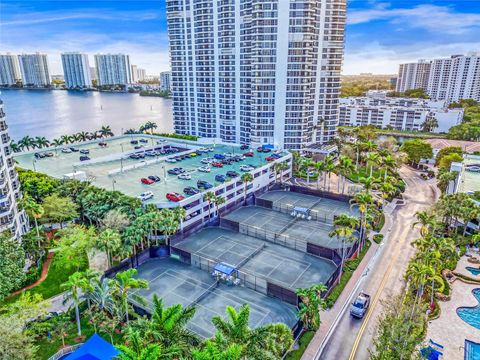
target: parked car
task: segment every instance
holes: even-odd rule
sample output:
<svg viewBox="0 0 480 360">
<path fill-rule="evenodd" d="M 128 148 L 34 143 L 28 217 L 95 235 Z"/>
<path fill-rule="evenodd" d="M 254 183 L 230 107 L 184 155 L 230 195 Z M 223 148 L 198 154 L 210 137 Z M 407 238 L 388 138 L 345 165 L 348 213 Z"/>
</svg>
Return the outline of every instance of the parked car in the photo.
<svg viewBox="0 0 480 360">
<path fill-rule="evenodd" d="M 82 161 L 86 161 L 90 160 L 90 157 L 86 156 L 87 155 L 83 155 L 79 157 L 79 160 Z"/>
<path fill-rule="evenodd" d="M 68 148 L 64 148 L 60 151 L 63 153 L 71 153 L 72 151 L 72 150 Z"/>
<path fill-rule="evenodd" d="M 240 148 L 241 150 L 245 150 L 249 148 L 249 146 L 245 144 L 243 145 L 241 145 Z"/>
<path fill-rule="evenodd" d="M 130 153 L 129 158 L 134 159 L 140 159 L 140 156 L 137 154 L 131 154 Z"/>
<path fill-rule="evenodd" d="M 144 184 L 150 185 L 154 183 L 154 181 L 148 178 L 141 178 L 141 182 Z"/>
<path fill-rule="evenodd" d="M 274 157 L 270 156 L 269 156 L 264 159 L 269 162 L 276 160 Z"/>
<path fill-rule="evenodd" d="M 246 172 L 253 170 L 254 168 L 249 165 L 241 165 L 240 168 L 241 171 Z"/>
<path fill-rule="evenodd" d="M 53 157 L 54 155 L 54 153 L 52 152 L 47 152 L 43 154 L 47 157 Z"/>
<path fill-rule="evenodd" d="M 201 192 L 196 188 L 194 187 L 187 187 L 183 189 L 183 191 L 185 194 L 190 196 L 195 195 Z"/>
<path fill-rule="evenodd" d="M 363 318 L 363 317 L 366 313 L 370 304 L 370 295 L 369 295 L 365 293 L 361 292 L 354 301 L 351 306 L 350 312 L 353 317 L 359 318 Z"/>
<path fill-rule="evenodd" d="M 225 153 L 223 155 L 227 158 L 231 158 L 235 156 L 235 154 L 230 152 Z"/>
<path fill-rule="evenodd" d="M 232 165 L 233 162 L 235 162 L 231 159 L 233 158 L 226 158 L 228 159 L 221 160 L 221 163 L 225 165 Z"/>
<path fill-rule="evenodd" d="M 202 166 L 198 168 L 198 171 L 202 172 L 206 172 L 207 173 L 211 172 L 211 168 L 208 166 Z"/>
<path fill-rule="evenodd" d="M 237 172 L 233 171 L 227 171 L 226 176 L 232 178 L 238 177 L 240 175 Z"/>
<path fill-rule="evenodd" d="M 214 167 L 221 168 L 223 167 L 223 163 L 219 162 L 213 162 L 211 165 Z"/>
<path fill-rule="evenodd" d="M 200 147 L 200 148 L 196 150 L 197 152 L 204 153 L 208 152 L 210 150 L 206 147 Z"/>
<path fill-rule="evenodd" d="M 144 143 L 148 143 L 148 140 L 146 139 L 140 139 L 139 142 Z"/>
<path fill-rule="evenodd" d="M 225 156 L 221 154 L 214 154 L 214 158 L 218 160 L 222 160 L 225 159 Z"/>
<path fill-rule="evenodd" d="M 153 180 L 155 182 L 159 182 L 161 181 L 160 177 L 159 177 L 155 175 L 152 175 L 148 176 L 148 179 Z"/>
<path fill-rule="evenodd" d="M 86 155 L 90 153 L 91 152 L 87 149 L 81 149 L 80 152 L 81 154 L 85 154 Z"/>
<path fill-rule="evenodd" d="M 155 151 L 146 151 L 145 154 L 146 156 L 153 157 L 159 154 Z"/>
<path fill-rule="evenodd" d="M 187 173 L 182 173 L 178 175 L 178 179 L 185 180 L 191 180 L 191 175 Z"/>
<path fill-rule="evenodd" d="M 80 150 L 73 147 L 68 148 L 73 152 L 80 152 L 78 151 Z"/>
<path fill-rule="evenodd" d="M 193 152 L 189 154 L 189 157 L 195 157 L 199 155 L 195 152 Z"/>
<path fill-rule="evenodd" d="M 41 153 L 36 152 L 35 154 L 34 152 L 34 156 L 36 159 L 40 159 L 45 157 L 45 155 Z"/>
<path fill-rule="evenodd" d="M 176 163 L 177 161 L 176 159 L 172 158 L 168 158 L 164 161 L 167 163 Z"/>
<path fill-rule="evenodd" d="M 170 192 L 166 194 L 166 198 L 171 201 L 177 202 L 182 200 L 186 198 L 184 196 L 174 192 Z"/>
<path fill-rule="evenodd" d="M 97 144 L 101 147 L 107 147 L 108 144 L 105 142 L 100 142 Z"/>
<path fill-rule="evenodd" d="M 253 157 L 254 155 L 254 153 L 250 151 L 243 154 L 245 157 Z"/>
<path fill-rule="evenodd" d="M 138 140 L 132 140 L 131 139 L 130 144 L 134 145 L 138 144 Z"/>
<path fill-rule="evenodd" d="M 225 182 L 226 178 L 224 175 L 218 174 L 215 177 L 215 181 L 219 182 L 223 182 L 221 183 Z"/>
<path fill-rule="evenodd" d="M 215 161 L 213 158 L 208 157 L 201 160 L 202 165 L 203 164 L 209 164 Z"/>
<path fill-rule="evenodd" d="M 209 189 L 213 187 L 213 185 L 206 181 L 202 180 L 198 180 L 197 183 L 197 187 L 200 189 Z"/>
<path fill-rule="evenodd" d="M 134 150 L 135 149 L 137 150 L 142 148 L 145 146 L 141 145 L 138 145 L 134 146 Z"/>
<path fill-rule="evenodd" d="M 182 168 L 173 168 L 171 169 L 167 170 L 168 174 L 174 175 L 178 175 L 183 173 L 186 171 Z"/>
<path fill-rule="evenodd" d="M 154 196 L 153 192 L 149 191 L 148 191 L 140 194 L 140 195 L 136 198 L 142 201 L 145 201 L 150 199 L 154 197 Z"/>
</svg>

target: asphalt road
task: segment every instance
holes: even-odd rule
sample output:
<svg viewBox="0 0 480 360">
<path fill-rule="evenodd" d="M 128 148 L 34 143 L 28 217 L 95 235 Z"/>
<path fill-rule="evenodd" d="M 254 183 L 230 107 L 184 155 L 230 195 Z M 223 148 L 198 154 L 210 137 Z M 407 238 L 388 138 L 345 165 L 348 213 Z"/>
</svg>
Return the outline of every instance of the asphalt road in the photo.
<svg viewBox="0 0 480 360">
<path fill-rule="evenodd" d="M 418 230 L 412 228 L 412 224 L 416 221 L 415 212 L 424 210 L 433 204 L 436 200 L 436 193 L 434 180 L 426 181 L 422 179 L 410 168 L 403 167 L 400 172 L 407 185 L 404 195 L 405 205 L 398 207 L 393 211 L 390 235 L 383 245 L 373 266 L 363 279 L 359 290 L 371 295 L 371 307 L 364 319 L 353 319 L 347 310 L 340 320 L 337 327 L 321 353 L 319 359 L 326 360 L 363 360 L 369 358 L 369 350 L 373 349 L 373 340 L 378 320 L 382 310 L 382 301 L 398 293 L 404 283 L 404 275 L 409 259 L 414 255 L 414 248 L 409 244 L 419 236 Z"/>
</svg>

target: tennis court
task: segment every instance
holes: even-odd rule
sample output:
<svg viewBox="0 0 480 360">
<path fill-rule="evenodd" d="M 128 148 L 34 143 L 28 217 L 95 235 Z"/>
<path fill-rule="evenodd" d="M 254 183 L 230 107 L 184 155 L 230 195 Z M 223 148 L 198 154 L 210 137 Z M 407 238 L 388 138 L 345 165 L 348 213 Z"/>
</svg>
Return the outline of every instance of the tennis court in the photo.
<svg viewBox="0 0 480 360">
<path fill-rule="evenodd" d="M 266 200 L 272 202 L 273 209 L 279 211 L 289 213 L 293 210 L 294 207 L 302 207 L 310 209 L 312 218 L 316 220 L 327 222 L 333 222 L 334 217 L 341 214 L 346 213 L 353 216 L 359 216 L 359 212 L 357 207 L 351 207 L 349 203 L 345 201 L 324 198 L 311 195 L 287 191 L 270 191 L 258 197 L 259 201 Z"/>
<path fill-rule="evenodd" d="M 336 237 L 330 237 L 329 233 L 334 227 L 330 224 L 315 220 L 299 219 L 290 215 L 290 213 L 282 212 L 258 206 L 246 206 L 238 209 L 223 217 L 223 219 L 239 224 L 239 230 L 244 233 L 288 246 L 302 251 L 306 251 L 306 243 L 314 244 L 325 248 L 334 249 L 341 249 L 343 246 L 348 247 L 352 244 L 342 244 L 342 240 Z"/>
<path fill-rule="evenodd" d="M 138 277 L 149 281 L 149 289 L 140 289 L 135 292 L 146 299 L 146 305 L 141 306 L 150 312 L 152 307 L 152 300 L 154 293 L 163 300 L 166 306 L 177 304 L 184 306 L 195 305 L 197 309 L 196 313 L 188 325 L 191 330 L 203 337 L 211 337 L 215 330 L 211 322 L 211 317 L 219 315 L 225 317 L 225 309 L 228 304 L 237 309 L 244 304 L 250 304 L 250 327 L 256 327 L 270 323 L 282 322 L 292 327 L 297 323 L 295 306 L 286 303 L 274 298 L 267 296 L 245 287 L 235 286 L 228 286 L 224 284 L 217 284 L 210 274 L 190 265 L 171 259 L 152 259 L 138 267 Z"/>
<path fill-rule="evenodd" d="M 310 255 L 305 252 L 298 251 L 238 232 L 216 227 L 206 228 L 175 245 L 175 247 L 191 254 L 191 263 L 210 272 L 210 266 L 206 263 L 227 263 L 240 271 L 240 278 L 245 277 L 249 283 L 253 285 L 256 290 L 266 292 L 266 281 L 292 290 L 326 282 L 337 268 L 333 262 L 316 256 Z"/>
</svg>

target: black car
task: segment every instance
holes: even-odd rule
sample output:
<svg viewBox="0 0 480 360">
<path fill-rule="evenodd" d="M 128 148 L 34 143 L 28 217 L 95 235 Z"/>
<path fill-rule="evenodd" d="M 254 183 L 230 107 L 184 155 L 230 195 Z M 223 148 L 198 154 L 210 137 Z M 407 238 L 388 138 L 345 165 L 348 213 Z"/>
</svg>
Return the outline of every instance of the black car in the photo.
<svg viewBox="0 0 480 360">
<path fill-rule="evenodd" d="M 231 165 L 234 161 L 231 159 L 224 159 L 220 161 L 222 162 L 221 163 L 225 165 Z"/>
<path fill-rule="evenodd" d="M 91 152 L 87 149 L 84 149 L 80 150 L 81 155 L 82 154 L 85 154 L 86 155 L 90 153 Z"/>
<path fill-rule="evenodd" d="M 88 157 L 88 156 L 84 155 L 79 157 L 80 161 L 86 161 L 91 159 Z"/>
<path fill-rule="evenodd" d="M 138 150 L 139 149 L 143 148 L 143 145 L 137 145 L 133 147 L 135 148 L 134 149 Z"/>
<path fill-rule="evenodd" d="M 147 143 L 149 141 L 146 139 L 140 139 L 139 142 L 143 143 Z"/>
<path fill-rule="evenodd" d="M 140 158 L 138 154 L 131 154 L 130 153 L 129 158 L 134 159 L 139 159 Z"/>
<path fill-rule="evenodd" d="M 70 150 L 73 152 L 77 152 L 80 150 L 73 147 L 70 147 Z"/>
<path fill-rule="evenodd" d="M 235 162 L 239 162 L 243 160 L 238 156 L 235 156 L 230 159 L 234 161 Z"/>
<path fill-rule="evenodd" d="M 133 145 L 138 144 L 138 140 L 131 140 L 130 143 L 131 144 Z"/>
<path fill-rule="evenodd" d="M 178 175 L 185 172 L 186 171 L 182 168 L 173 168 L 168 170 L 168 173 L 172 175 Z"/>
<path fill-rule="evenodd" d="M 245 145 L 241 145 L 240 149 L 243 150 L 245 150 L 249 148 L 249 146 L 244 144 Z"/>
<path fill-rule="evenodd" d="M 197 183 L 197 187 L 203 189 L 209 189 L 213 187 L 214 186 L 206 181 L 202 180 L 198 180 Z"/>
<path fill-rule="evenodd" d="M 237 177 L 240 175 L 237 172 L 233 171 L 227 171 L 226 176 L 230 177 L 232 178 Z"/>
<path fill-rule="evenodd" d="M 187 195 L 195 195 L 201 192 L 196 188 L 194 187 L 187 187 L 183 189 L 183 192 Z"/>
<path fill-rule="evenodd" d="M 155 175 L 150 175 L 152 176 L 148 176 L 148 180 L 149 179 L 155 182 L 159 182 L 161 181 L 160 177 L 159 177 Z"/>
<path fill-rule="evenodd" d="M 41 153 L 35 153 L 34 155 L 36 159 L 40 159 L 45 157 L 45 155 Z"/>
<path fill-rule="evenodd" d="M 43 154 L 47 157 L 53 157 L 54 155 L 54 153 L 52 152 L 48 152 Z"/>
</svg>

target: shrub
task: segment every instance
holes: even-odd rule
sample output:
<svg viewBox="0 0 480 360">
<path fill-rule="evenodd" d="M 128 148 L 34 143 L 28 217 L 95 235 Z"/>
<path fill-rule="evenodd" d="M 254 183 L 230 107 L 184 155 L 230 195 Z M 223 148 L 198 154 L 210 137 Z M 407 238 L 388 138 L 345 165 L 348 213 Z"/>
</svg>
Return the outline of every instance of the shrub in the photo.
<svg viewBox="0 0 480 360">
<path fill-rule="evenodd" d="M 373 241 L 374 239 L 375 243 L 380 244 L 382 241 L 384 237 L 384 235 L 382 234 L 376 234 L 373 237 Z"/>
<path fill-rule="evenodd" d="M 174 138 L 179 139 L 194 141 L 197 141 L 199 137 L 197 136 L 183 134 L 169 133 L 153 133 L 153 135 L 157 135 L 158 136 Z"/>
</svg>

